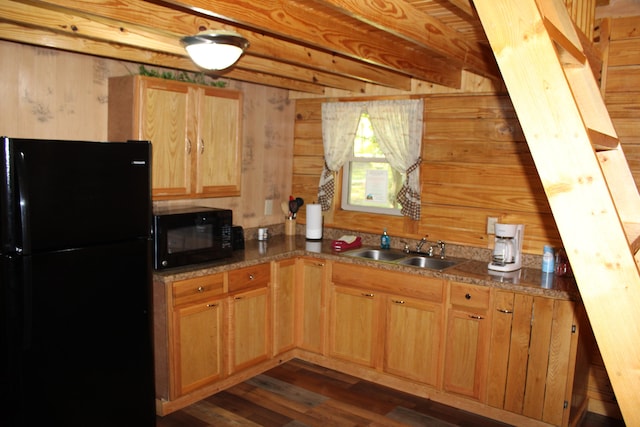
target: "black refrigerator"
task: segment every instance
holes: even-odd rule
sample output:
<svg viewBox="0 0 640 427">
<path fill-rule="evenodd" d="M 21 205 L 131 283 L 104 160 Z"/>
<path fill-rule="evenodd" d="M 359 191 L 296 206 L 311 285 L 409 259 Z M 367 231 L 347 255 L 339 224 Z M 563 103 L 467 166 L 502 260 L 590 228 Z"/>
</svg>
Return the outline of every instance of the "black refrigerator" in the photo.
<svg viewBox="0 0 640 427">
<path fill-rule="evenodd" d="M 155 415 L 152 341 L 151 264 L 150 142 L 102 142 L 17 139 L 1 137 L 2 175 L 0 179 L 0 286 L 1 332 L 0 426 L 155 426 Z"/>
</svg>

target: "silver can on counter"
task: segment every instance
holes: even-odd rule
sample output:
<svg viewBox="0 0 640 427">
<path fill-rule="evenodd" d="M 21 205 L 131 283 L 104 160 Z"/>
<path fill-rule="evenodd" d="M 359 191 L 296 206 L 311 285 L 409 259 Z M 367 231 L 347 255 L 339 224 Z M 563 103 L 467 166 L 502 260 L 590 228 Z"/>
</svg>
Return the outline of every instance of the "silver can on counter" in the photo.
<svg viewBox="0 0 640 427">
<path fill-rule="evenodd" d="M 258 227 L 258 240 L 261 241 L 266 241 L 268 238 L 268 228 L 264 227 L 260 227 L 259 229 Z"/>
</svg>

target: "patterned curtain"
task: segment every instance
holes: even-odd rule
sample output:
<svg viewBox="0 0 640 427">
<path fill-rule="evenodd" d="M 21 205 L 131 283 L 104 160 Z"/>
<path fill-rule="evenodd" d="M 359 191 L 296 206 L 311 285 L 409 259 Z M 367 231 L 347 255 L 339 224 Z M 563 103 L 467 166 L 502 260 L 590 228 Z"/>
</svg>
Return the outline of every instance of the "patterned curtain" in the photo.
<svg viewBox="0 0 640 427">
<path fill-rule="evenodd" d="M 367 107 L 370 119 L 376 139 L 392 168 L 406 174 L 406 178 L 397 196 L 398 201 L 402 207 L 401 213 L 415 220 L 419 220 L 421 212 L 421 192 L 419 172 L 423 122 L 423 99 L 417 100 L 399 100 L 370 102 Z"/>
<path fill-rule="evenodd" d="M 354 140 L 356 135 L 360 117 L 365 107 L 365 103 L 349 102 L 322 103 L 322 132 L 325 164 L 320 179 L 318 194 L 318 199 L 323 211 L 329 210 L 334 197 L 335 185 L 335 176 L 352 153 Z"/>
<path fill-rule="evenodd" d="M 423 99 L 415 100 L 374 101 L 370 102 L 338 102 L 322 104 L 322 131 L 325 162 L 319 185 L 318 198 L 324 212 L 330 209 L 335 190 L 335 175 L 351 155 L 360 117 L 363 112 L 368 112 L 376 138 L 391 167 L 406 174 L 406 178 L 396 198 L 402 207 L 402 214 L 416 220 L 420 219 L 421 202 L 419 173 L 423 120 Z"/>
</svg>

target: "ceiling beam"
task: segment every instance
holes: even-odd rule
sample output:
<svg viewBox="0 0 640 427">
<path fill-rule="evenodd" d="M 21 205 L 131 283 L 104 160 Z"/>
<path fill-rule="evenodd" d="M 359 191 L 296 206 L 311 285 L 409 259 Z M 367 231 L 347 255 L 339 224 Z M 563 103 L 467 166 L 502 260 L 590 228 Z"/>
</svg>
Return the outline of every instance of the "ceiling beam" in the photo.
<svg viewBox="0 0 640 427">
<path fill-rule="evenodd" d="M 499 74 L 492 51 L 488 48 L 481 50 L 477 47 L 467 42 L 461 33 L 452 29 L 437 19 L 417 9 L 408 3 L 398 0 L 316 0 L 320 3 L 325 4 L 357 20 L 394 35 L 419 46 L 435 55 L 451 58 L 463 67 L 475 73 L 496 78 Z"/>
<path fill-rule="evenodd" d="M 109 43 L 51 32 L 45 30 L 22 26 L 0 20 L 0 39 L 21 43 L 53 48 L 81 54 L 85 54 L 136 63 L 153 65 L 167 68 L 184 70 L 196 73 L 202 72 L 189 58 L 113 43 Z M 226 78 L 285 89 L 317 94 L 324 94 L 324 88 L 319 85 L 267 74 L 239 69 L 233 69 L 223 76 L 212 73 L 204 73 L 213 78 Z M 138 70 L 131 70 L 134 74 Z"/>
<path fill-rule="evenodd" d="M 145 28 L 133 25 L 129 25 L 125 28 L 117 22 L 106 18 L 97 19 L 93 17 L 78 16 L 49 9 L 40 9 L 29 4 L 18 3 L 10 5 L 0 2 L 0 14 L 5 20 L 17 23 L 24 22 L 24 16 L 31 16 L 30 25 L 54 32 L 58 32 L 110 43 L 115 43 L 165 53 L 176 56 L 187 57 L 185 50 L 176 37 L 169 37 L 148 32 Z M 316 85 L 331 87 L 360 93 L 364 92 L 365 83 L 357 80 L 294 66 L 290 64 L 279 64 L 266 58 L 254 57 L 242 57 L 235 67 L 249 71 L 253 70 L 265 74 L 271 74 Z"/>
<path fill-rule="evenodd" d="M 178 39 L 185 35 L 190 35 L 204 30 L 222 28 L 239 32 L 251 41 L 250 49 L 245 53 L 245 57 L 252 56 L 267 57 L 291 64 L 365 82 L 407 91 L 411 90 L 411 78 L 405 74 L 395 72 L 347 58 L 341 57 L 311 47 L 298 45 L 263 34 L 254 32 L 218 22 L 199 15 L 192 15 L 144 1 L 106 2 L 99 0 L 46 0 L 34 2 L 27 0 L 20 1 L 64 11 L 71 14 L 89 16 L 101 16 L 117 21 L 154 29 Z"/>
<path fill-rule="evenodd" d="M 257 2 L 250 0 L 218 0 L 214 2 L 206 0 L 162 0 L 157 3 L 170 5 L 241 26 L 250 27 L 288 40 L 295 39 L 302 44 L 334 52 L 341 55 L 407 74 L 415 78 L 455 88 L 460 87 L 462 69 L 444 57 L 439 57 L 420 50 L 401 39 L 380 31 L 359 29 L 344 17 L 329 13 L 316 3 L 308 1 L 297 1 L 275 0 L 267 2 Z"/>
</svg>

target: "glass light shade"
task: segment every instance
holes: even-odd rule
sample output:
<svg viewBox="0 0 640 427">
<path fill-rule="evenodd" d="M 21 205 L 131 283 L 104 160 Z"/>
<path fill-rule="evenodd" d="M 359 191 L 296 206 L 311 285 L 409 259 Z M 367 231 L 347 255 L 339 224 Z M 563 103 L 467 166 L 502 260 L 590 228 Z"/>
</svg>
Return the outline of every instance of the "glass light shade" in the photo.
<svg viewBox="0 0 640 427">
<path fill-rule="evenodd" d="M 183 37 L 181 41 L 192 60 L 199 66 L 208 70 L 223 70 L 235 64 L 249 44 L 247 40 L 235 32 L 223 31 L 206 31 L 193 36 Z"/>
</svg>

